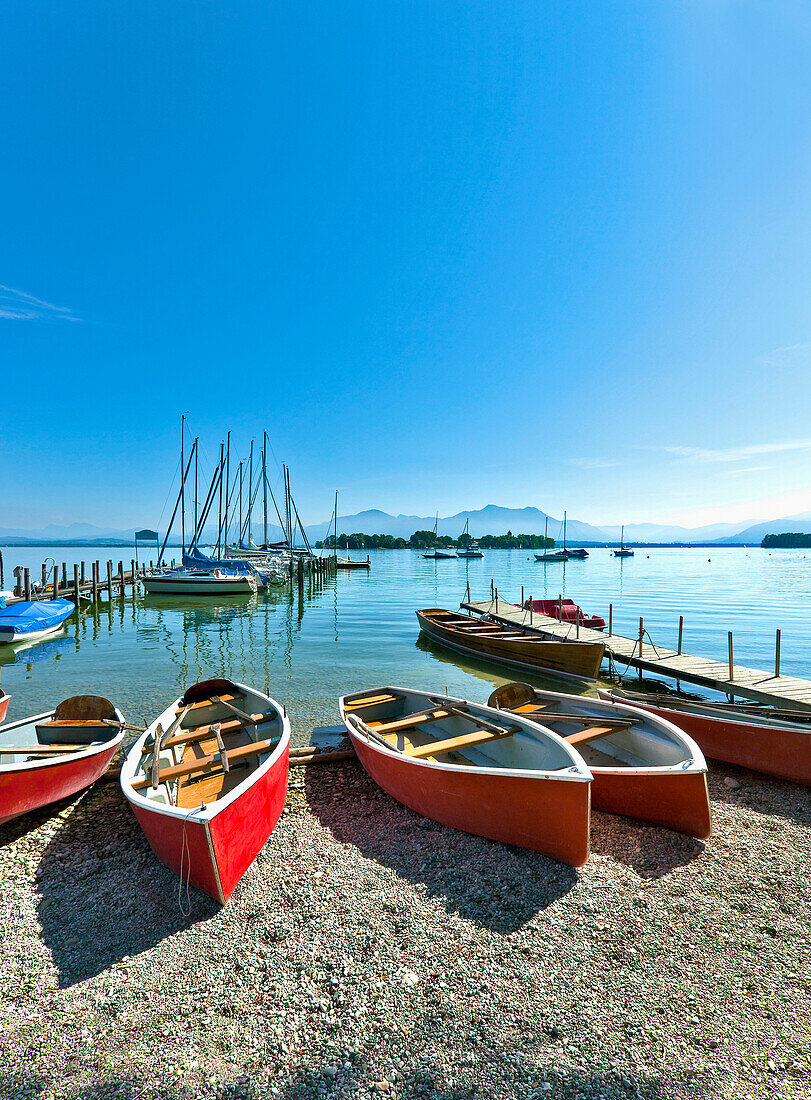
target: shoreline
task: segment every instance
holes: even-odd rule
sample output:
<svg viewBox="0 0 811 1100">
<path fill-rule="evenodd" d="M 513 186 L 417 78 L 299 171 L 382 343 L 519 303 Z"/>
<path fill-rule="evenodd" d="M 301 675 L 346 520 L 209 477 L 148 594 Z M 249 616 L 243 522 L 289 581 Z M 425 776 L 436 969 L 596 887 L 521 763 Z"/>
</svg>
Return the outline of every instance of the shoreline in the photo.
<svg viewBox="0 0 811 1100">
<path fill-rule="evenodd" d="M 803 961 L 811 908 L 810 792 L 727 765 L 712 765 L 709 782 L 716 830 L 707 844 L 623 818 L 593 813 L 591 857 L 579 872 L 540 855 L 450 830 L 413 814 L 377 788 L 355 762 L 293 770 L 287 804 L 279 825 L 225 908 L 194 891 L 178 905 L 179 881 L 155 859 L 115 784 L 101 784 L 67 804 L 0 826 L 1 926 L 3 1097 L 304 1097 L 326 1095 L 367 1098 L 646 1097 L 805 1097 L 811 1066 L 811 986 Z"/>
</svg>

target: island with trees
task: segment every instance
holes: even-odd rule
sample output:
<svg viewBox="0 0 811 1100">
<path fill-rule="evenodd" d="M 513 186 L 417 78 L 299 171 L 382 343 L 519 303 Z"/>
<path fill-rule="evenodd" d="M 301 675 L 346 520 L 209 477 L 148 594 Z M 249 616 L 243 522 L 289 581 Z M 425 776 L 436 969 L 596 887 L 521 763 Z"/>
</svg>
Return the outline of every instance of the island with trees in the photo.
<svg viewBox="0 0 811 1100">
<path fill-rule="evenodd" d="M 510 531 L 503 535 L 485 535 L 478 539 L 466 534 L 461 535 L 456 539 L 447 535 L 435 535 L 433 531 L 417 530 L 408 540 L 387 534 L 342 533 L 336 538 L 331 535 L 315 544 L 317 549 L 336 549 L 347 549 L 351 550 L 372 549 L 428 549 L 434 547 L 445 549 L 463 548 L 474 542 L 482 549 L 552 549 L 555 545 L 555 539 L 533 534 L 514 534 Z"/>
<path fill-rule="evenodd" d="M 767 534 L 763 539 L 761 544 L 762 548 L 770 549 L 775 548 L 811 548 L 811 533 L 793 532 L 787 532 L 776 534 Z"/>
</svg>

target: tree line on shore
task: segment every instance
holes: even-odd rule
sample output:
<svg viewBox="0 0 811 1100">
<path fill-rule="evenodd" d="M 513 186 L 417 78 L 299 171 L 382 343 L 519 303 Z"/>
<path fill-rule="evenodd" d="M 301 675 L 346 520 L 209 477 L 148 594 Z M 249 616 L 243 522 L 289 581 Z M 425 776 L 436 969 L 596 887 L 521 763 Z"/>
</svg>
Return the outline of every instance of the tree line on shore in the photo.
<svg viewBox="0 0 811 1100">
<path fill-rule="evenodd" d="M 764 548 L 811 548 L 811 534 L 799 532 L 788 532 L 777 534 L 768 534 L 764 536 L 761 545 Z"/>
<path fill-rule="evenodd" d="M 408 539 L 385 534 L 341 533 L 337 539 L 337 548 L 353 550 L 366 549 L 427 549 L 435 547 L 444 549 L 463 548 L 474 542 L 483 549 L 549 549 L 555 546 L 555 539 L 533 534 L 513 534 L 509 531 L 503 535 L 485 535 L 478 539 L 462 533 L 457 539 L 447 535 L 437 535 L 432 531 L 418 530 Z M 323 540 L 316 541 L 315 547 L 319 549 L 336 549 L 336 538 L 331 535 Z"/>
</svg>

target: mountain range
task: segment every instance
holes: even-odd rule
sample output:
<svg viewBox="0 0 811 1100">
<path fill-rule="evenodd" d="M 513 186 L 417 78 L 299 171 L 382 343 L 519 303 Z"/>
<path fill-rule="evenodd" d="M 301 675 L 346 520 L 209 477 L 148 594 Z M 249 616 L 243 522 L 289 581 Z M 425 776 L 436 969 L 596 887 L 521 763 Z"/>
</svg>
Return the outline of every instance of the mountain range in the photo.
<svg viewBox="0 0 811 1100">
<path fill-rule="evenodd" d="M 765 521 L 716 524 L 693 528 L 647 523 L 625 525 L 625 541 L 630 543 L 741 544 L 759 544 L 765 534 L 793 531 L 811 533 L 811 512 Z M 562 539 L 562 518 L 549 516 L 535 507 L 513 509 L 489 505 L 481 509 L 459 512 L 452 516 L 438 518 L 437 529 L 439 534 L 457 537 L 468 521 L 471 535 L 476 536 L 504 534 L 509 530 L 516 534 L 544 534 L 545 530 L 560 543 Z M 51 524 L 40 530 L 0 528 L 0 542 L 9 545 L 30 543 L 105 542 L 116 540 L 132 545 L 135 528 L 124 530 L 100 527 L 81 522 L 63 526 Z M 338 533 L 389 534 L 407 539 L 415 530 L 433 530 L 435 518 L 412 515 L 394 515 L 374 509 L 338 518 Z M 567 541 L 569 545 L 619 542 L 621 530 L 619 526 L 596 526 L 570 518 L 567 522 Z M 306 526 L 311 543 L 324 538 L 332 528 L 331 520 Z M 281 528 L 269 524 L 269 538 L 274 541 L 282 538 Z M 217 537 L 213 531 L 207 531 L 200 544 L 209 544 Z M 254 527 L 254 538 L 261 536 L 261 523 Z M 173 535 L 171 545 L 177 545 L 180 540 Z"/>
</svg>

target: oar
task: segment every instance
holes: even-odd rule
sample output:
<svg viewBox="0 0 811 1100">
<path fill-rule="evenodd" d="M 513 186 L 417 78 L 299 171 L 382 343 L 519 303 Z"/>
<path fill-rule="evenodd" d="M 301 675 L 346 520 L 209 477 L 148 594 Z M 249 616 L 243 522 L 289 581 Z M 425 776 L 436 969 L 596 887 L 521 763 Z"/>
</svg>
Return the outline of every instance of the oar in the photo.
<svg viewBox="0 0 811 1100">
<path fill-rule="evenodd" d="M 137 726 L 124 722 L 120 722 L 114 719 L 108 719 L 104 718 L 100 720 L 104 723 L 112 727 L 134 732 L 142 733 L 146 732 L 147 727 L 143 726 Z"/>
<path fill-rule="evenodd" d="M 161 730 L 160 723 L 156 728 L 151 775 L 151 787 L 156 789 L 159 784 L 160 762 L 160 752 L 164 742 L 167 741 L 180 726 L 184 718 L 191 708 L 191 704 L 187 704 L 183 709 L 176 717 L 165 733 Z"/>
</svg>

